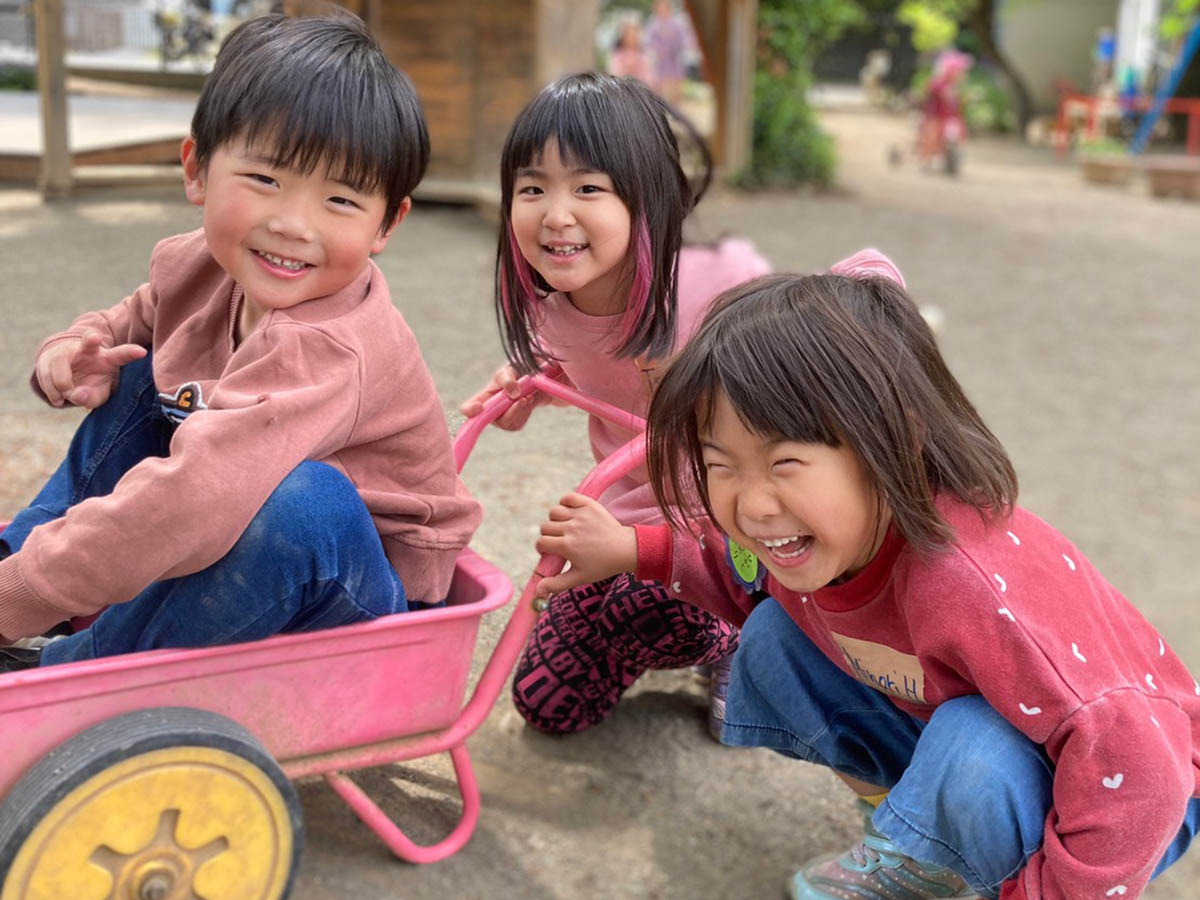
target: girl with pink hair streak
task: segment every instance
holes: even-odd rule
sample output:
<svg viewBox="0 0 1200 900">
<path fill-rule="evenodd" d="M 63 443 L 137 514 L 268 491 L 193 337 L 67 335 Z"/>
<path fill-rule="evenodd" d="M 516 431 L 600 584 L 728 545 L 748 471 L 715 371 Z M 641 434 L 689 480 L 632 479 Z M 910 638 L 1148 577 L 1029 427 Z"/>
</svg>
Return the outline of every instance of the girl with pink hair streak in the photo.
<svg viewBox="0 0 1200 900">
<path fill-rule="evenodd" d="M 544 89 L 516 118 L 502 153 L 502 208 L 496 275 L 496 311 L 510 364 L 497 371 L 487 386 L 461 406 L 465 416 L 477 415 L 488 397 L 501 390 L 516 396 L 519 375 L 553 363 L 574 388 L 644 417 L 660 366 L 686 341 L 710 300 L 723 290 L 770 270 L 747 240 L 724 240 L 712 246 L 682 247 L 682 223 L 708 185 L 708 166 L 695 184 L 683 173 L 671 107 L 636 79 L 589 73 L 566 77 Z M 533 727 L 548 733 L 576 732 L 606 719 L 626 689 L 646 670 L 721 663 L 737 645 L 737 628 L 670 593 L 663 584 L 622 574 L 595 582 L 576 573 L 550 601 L 517 667 L 512 690 L 517 709 Z M 628 524 L 662 521 L 643 471 L 620 480 L 601 499 L 614 516 Z M 592 416 L 588 430 L 595 459 L 601 461 L 634 437 L 632 433 Z M 540 400 L 524 399 L 496 423 L 508 430 L 521 429 Z M 682 119 L 678 121 L 706 157 L 703 142 Z"/>
</svg>

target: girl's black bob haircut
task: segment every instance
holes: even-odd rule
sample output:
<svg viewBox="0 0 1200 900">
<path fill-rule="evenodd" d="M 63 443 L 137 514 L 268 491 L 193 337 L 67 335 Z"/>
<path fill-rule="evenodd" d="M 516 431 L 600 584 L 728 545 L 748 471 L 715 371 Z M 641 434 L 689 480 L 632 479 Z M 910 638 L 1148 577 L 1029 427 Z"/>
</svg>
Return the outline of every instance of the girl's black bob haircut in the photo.
<svg viewBox="0 0 1200 900">
<path fill-rule="evenodd" d="M 197 161 L 203 168 L 218 149 L 237 142 L 262 150 L 273 165 L 308 174 L 321 165 L 334 178 L 361 192 L 383 194 L 388 202 L 382 227 L 389 225 L 424 175 L 429 155 L 429 138 L 422 109 L 410 79 L 392 65 L 360 19 L 345 11 L 324 16 L 300 19 L 271 14 L 250 20 L 236 27 L 224 41 L 197 104 L 191 127 Z"/>
<path fill-rule="evenodd" d="M 668 368 L 652 401 L 648 416 L 648 472 L 660 506 L 674 527 L 687 527 L 687 517 L 701 510 L 711 518 L 701 441 L 719 396 L 724 395 L 748 430 L 764 436 L 798 442 L 851 447 L 905 539 L 920 553 L 936 552 L 953 541 L 953 531 L 934 505 L 937 495 L 945 491 L 976 507 L 986 519 L 1009 512 L 1017 497 L 1017 478 L 1005 450 L 981 419 L 946 366 L 933 335 L 914 303 L 897 283 L 881 278 L 771 275 L 741 285 L 718 298 L 696 334 Z"/>
<path fill-rule="evenodd" d="M 528 373 L 550 358 L 536 340 L 538 291 L 553 290 L 522 257 L 511 232 L 511 209 L 518 170 L 537 163 L 550 140 L 556 141 L 562 161 L 607 174 L 631 216 L 631 238 L 621 283 L 631 291 L 620 333 L 614 336 L 613 352 L 620 357 L 660 357 L 672 352 L 675 334 L 678 259 L 683 221 L 705 191 L 711 179 L 712 162 L 709 149 L 693 125 L 638 80 L 588 72 L 565 77 L 544 88 L 518 115 L 505 142 L 501 159 L 501 215 L 496 270 L 496 313 L 507 355 L 517 368 Z M 697 175 L 690 181 L 684 170 L 676 130 L 686 138 L 685 147 Z"/>
</svg>

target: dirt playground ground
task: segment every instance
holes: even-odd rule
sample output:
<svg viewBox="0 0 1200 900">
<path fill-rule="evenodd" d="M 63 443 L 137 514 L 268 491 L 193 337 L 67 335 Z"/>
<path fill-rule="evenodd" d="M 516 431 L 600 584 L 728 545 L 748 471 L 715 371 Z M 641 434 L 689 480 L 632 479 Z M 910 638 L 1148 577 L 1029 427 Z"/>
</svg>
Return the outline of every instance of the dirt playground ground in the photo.
<svg viewBox="0 0 1200 900">
<path fill-rule="evenodd" d="M 716 194 L 700 208 L 694 235 L 747 234 L 779 270 L 815 271 L 867 244 L 885 250 L 905 272 L 914 296 L 945 314 L 941 341 L 952 368 L 1014 459 L 1022 485 L 1022 502 L 1067 533 L 1146 614 L 1195 672 L 1200 672 L 1200 595 L 1195 572 L 1200 535 L 1200 304 L 1197 292 L 1200 205 L 1151 200 L 1141 184 L 1117 190 L 1085 186 L 1076 168 L 1043 151 L 1000 142 L 974 141 L 958 181 L 884 163 L 886 145 L 909 137 L 909 121 L 865 113 L 829 112 L 825 118 L 841 148 L 840 188 L 828 194 Z M 308 842 L 293 896 L 298 900 L 423 900 L 505 898 L 533 900 L 742 900 L 781 897 L 790 870 L 813 855 L 846 847 L 857 835 L 852 799 L 829 773 L 760 751 L 723 749 L 704 733 L 704 692 L 686 673 L 654 673 L 634 688 L 608 723 L 570 739 L 551 739 L 526 731 L 505 696 L 469 744 L 484 791 L 482 818 L 471 844 L 450 860 L 422 868 L 398 863 L 321 781 L 301 783 Z M 0 482 L 0 519 L 18 510 L 55 465 L 80 417 L 40 406 L 26 387 L 30 357 L 38 341 L 82 310 L 114 303 L 142 281 L 154 241 L 200 222 L 178 188 L 100 191 L 50 207 L 29 191 L 0 190 Z M 418 334 L 448 411 L 485 381 L 502 357 L 489 301 L 495 225 L 470 209 L 419 206 L 379 259 L 397 301 Z M 473 546 L 523 584 L 535 560 L 532 544 L 542 510 L 583 475 L 588 460 L 582 416 L 569 410 L 542 410 L 522 434 L 486 434 L 465 476 L 486 507 L 486 520 Z M 366 771 L 356 777 L 420 841 L 438 840 L 457 820 L 449 764 L 441 760 Z M 1195 900 L 1200 894 L 1200 853 L 1193 853 L 1148 890 L 1150 900 Z M 502 612 L 484 623 L 475 667 L 486 657 L 504 622 Z"/>
</svg>

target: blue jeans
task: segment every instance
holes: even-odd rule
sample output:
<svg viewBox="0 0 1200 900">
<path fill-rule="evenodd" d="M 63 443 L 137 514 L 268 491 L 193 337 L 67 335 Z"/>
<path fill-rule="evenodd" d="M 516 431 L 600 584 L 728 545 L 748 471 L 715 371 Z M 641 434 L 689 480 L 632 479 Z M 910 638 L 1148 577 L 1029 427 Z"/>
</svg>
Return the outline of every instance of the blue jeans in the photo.
<svg viewBox="0 0 1200 900">
<path fill-rule="evenodd" d="M 767 747 L 793 758 L 816 763 L 891 791 L 875 813 L 872 824 L 904 853 L 918 860 L 954 869 L 979 895 L 997 897 L 1001 882 L 1018 874 L 1042 843 L 1045 818 L 1051 806 L 1054 769 L 1045 752 L 1005 720 L 980 695 L 964 696 L 940 704 L 927 724 L 899 709 L 883 694 L 848 676 L 818 649 L 773 598 L 759 603 L 742 628 L 740 645 L 733 659 L 722 741 L 729 745 Z M 1200 799 L 1193 798 L 1180 831 L 1153 874 L 1158 875 L 1184 853 L 1200 825 Z"/>
<path fill-rule="evenodd" d="M 226 555 L 203 571 L 151 584 L 130 601 L 109 607 L 89 628 L 46 645 L 41 657 L 45 665 L 164 647 L 196 647 L 256 640 L 283 632 L 312 630 L 367 620 L 408 609 L 403 584 L 388 560 L 370 516 L 352 483 L 332 466 L 310 461 L 298 465 L 276 488 Z M 167 456 L 175 426 L 159 409 L 149 355 L 122 368 L 118 386 L 107 402 L 86 416 L 72 440 L 67 456 L 31 504 L 18 514 L 0 536 L 0 551 L 18 552 L 34 527 L 62 516 L 69 507 L 88 498 L 109 494 L 125 472 L 145 458 Z"/>
</svg>

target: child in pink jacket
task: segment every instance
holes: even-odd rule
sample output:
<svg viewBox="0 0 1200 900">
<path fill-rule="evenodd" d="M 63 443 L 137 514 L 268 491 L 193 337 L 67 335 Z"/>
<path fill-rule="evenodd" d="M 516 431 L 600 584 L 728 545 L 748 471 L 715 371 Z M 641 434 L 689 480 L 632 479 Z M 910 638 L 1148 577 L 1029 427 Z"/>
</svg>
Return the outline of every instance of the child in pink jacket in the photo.
<svg viewBox="0 0 1200 900">
<path fill-rule="evenodd" d="M 408 79 L 393 67 L 356 17 L 316 19 L 259 18 L 232 31 L 205 86 L 181 152 L 186 195 L 203 210 L 203 229 L 163 240 L 153 251 L 149 282 L 110 309 L 82 314 L 68 329 L 47 339 L 38 351 L 32 386 L 52 406 L 74 405 L 92 410 L 74 436 L 66 459 L 34 501 L 0 535 L 0 635 L 5 641 L 39 635 L 62 621 L 103 612 L 88 628 L 68 636 L 0 649 L 3 671 L 168 646 L 206 646 L 355 622 L 445 599 L 456 557 L 480 521 L 480 507 L 457 478 L 442 408 L 413 334 L 394 305 L 381 272 L 372 261 L 407 213 L 429 154 L 422 110 Z"/>
</svg>

